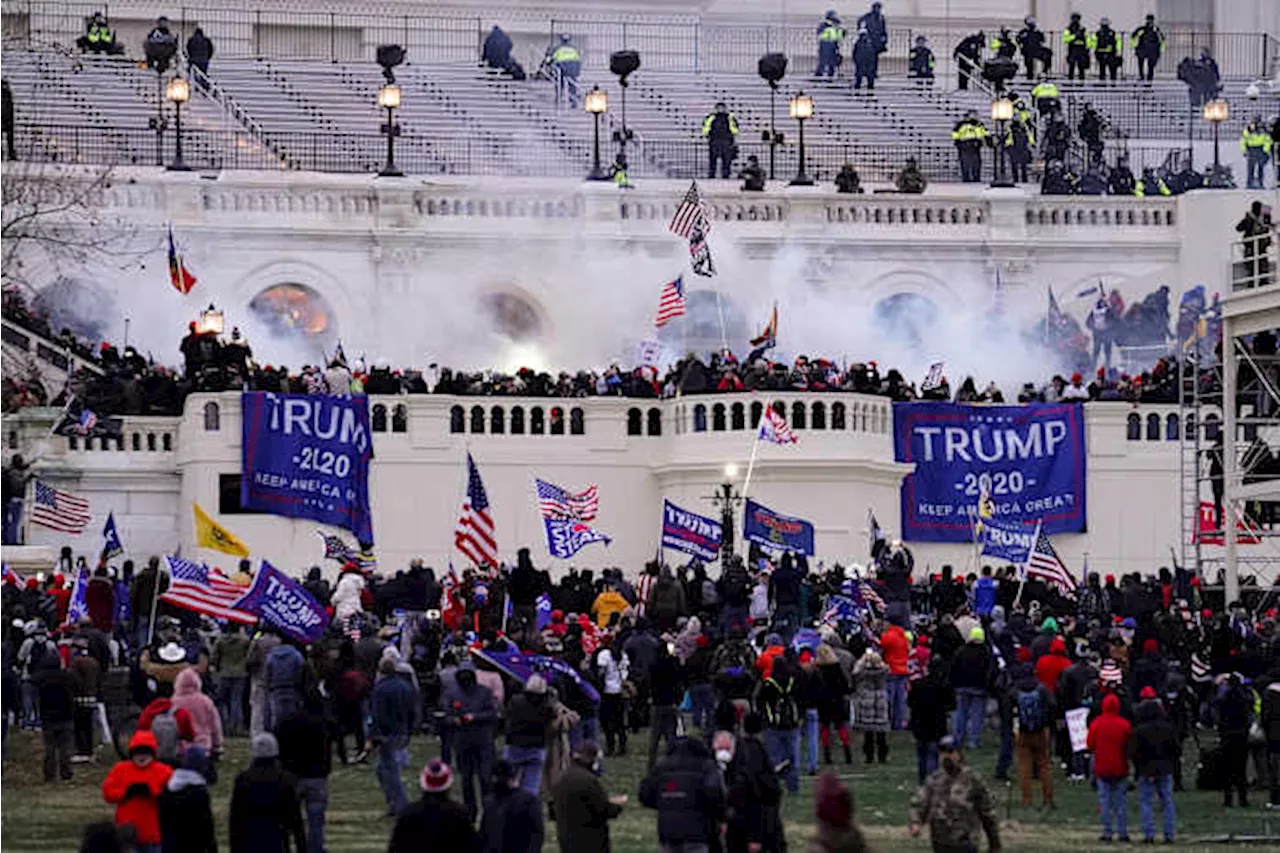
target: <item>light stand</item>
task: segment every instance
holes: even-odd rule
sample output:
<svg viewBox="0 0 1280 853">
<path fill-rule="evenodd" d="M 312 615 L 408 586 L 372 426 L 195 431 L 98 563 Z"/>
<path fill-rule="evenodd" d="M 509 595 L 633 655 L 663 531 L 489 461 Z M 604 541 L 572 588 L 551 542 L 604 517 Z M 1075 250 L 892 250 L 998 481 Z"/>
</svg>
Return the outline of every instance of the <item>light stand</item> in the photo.
<svg viewBox="0 0 1280 853">
<path fill-rule="evenodd" d="M 1008 179 L 1006 172 L 1006 150 L 1005 141 L 1008 122 L 1012 120 L 1014 108 L 1013 102 L 1003 95 L 991 103 L 991 117 L 996 124 L 997 130 L 995 145 L 993 180 L 990 186 L 994 188 L 1012 188 L 1015 184 Z"/>
<path fill-rule="evenodd" d="M 633 135 L 627 124 L 626 100 L 629 83 L 629 76 L 640 68 L 641 62 L 639 53 L 633 50 L 620 50 L 610 55 L 610 69 L 619 79 L 619 84 L 621 91 L 621 129 L 613 131 L 613 140 L 618 143 L 618 162 L 625 167 L 627 146 Z"/>
<path fill-rule="evenodd" d="M 727 480 L 719 486 L 716 493 L 708 498 L 720 508 L 722 528 L 720 548 L 720 558 L 722 567 L 727 565 L 734 558 L 736 536 L 734 506 L 742 501 L 742 495 L 735 491 L 732 480 L 737 474 L 737 466 L 731 463 L 723 468 Z"/>
<path fill-rule="evenodd" d="M 173 103 L 175 108 L 175 151 L 174 160 L 166 169 L 173 171 L 190 171 L 191 167 L 185 163 L 183 155 L 183 138 L 181 120 L 181 109 L 183 104 L 190 100 L 190 85 L 187 79 L 179 76 L 170 79 L 165 89 L 165 99 Z"/>
<path fill-rule="evenodd" d="M 1211 186 L 1221 186 L 1219 179 L 1221 167 L 1220 158 L 1220 125 L 1228 119 L 1230 114 L 1229 105 L 1225 100 L 1214 100 L 1205 102 L 1203 109 L 1203 118 L 1212 124 L 1213 130 L 1214 157 Z"/>
<path fill-rule="evenodd" d="M 793 186 L 812 186 L 815 182 L 806 174 L 806 152 L 804 130 L 804 122 L 813 116 L 814 105 L 811 97 L 800 92 L 791 98 L 789 106 L 790 116 L 798 121 L 798 168 L 797 173 L 790 183 Z"/>
<path fill-rule="evenodd" d="M 785 75 L 788 61 L 784 54 L 772 53 L 762 56 L 758 63 L 758 75 L 767 82 L 770 88 L 770 125 L 768 130 L 762 132 L 762 139 L 769 147 L 769 180 L 776 180 L 776 148 L 784 142 L 783 134 L 776 130 L 776 96 L 779 83 Z"/>
<path fill-rule="evenodd" d="M 601 165 L 600 130 L 600 124 L 601 116 L 608 111 L 608 99 L 605 91 L 595 86 L 584 97 L 584 110 L 592 115 L 594 124 L 593 139 L 592 169 L 586 179 L 592 181 L 603 181 L 610 180 Z"/>
<path fill-rule="evenodd" d="M 378 90 L 377 101 L 378 105 L 387 110 L 387 120 L 381 129 L 387 138 L 386 160 L 382 170 L 377 174 L 381 177 L 400 177 L 404 174 L 395 164 L 394 153 L 395 139 L 400 133 L 400 127 L 395 121 L 395 110 L 401 106 L 401 90 L 399 86 L 393 83 L 389 83 Z"/>
<path fill-rule="evenodd" d="M 155 156 L 155 165 L 164 166 L 163 139 L 167 127 L 167 119 L 164 113 L 164 106 L 166 89 L 162 71 L 157 70 L 157 114 L 149 119 L 149 124 L 156 133 Z"/>
</svg>

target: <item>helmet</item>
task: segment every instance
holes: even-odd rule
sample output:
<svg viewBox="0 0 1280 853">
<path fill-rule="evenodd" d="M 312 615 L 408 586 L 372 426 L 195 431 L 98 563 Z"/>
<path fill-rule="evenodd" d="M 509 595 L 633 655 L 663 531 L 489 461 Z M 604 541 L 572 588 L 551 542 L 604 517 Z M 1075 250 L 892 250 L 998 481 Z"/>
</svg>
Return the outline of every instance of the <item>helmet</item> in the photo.
<svg viewBox="0 0 1280 853">
<path fill-rule="evenodd" d="M 1033 16 L 1027 16 L 1024 20 L 1024 24 L 1028 27 L 1036 27 L 1036 21 Z"/>
<path fill-rule="evenodd" d="M 1100 20 L 1100 25 L 1108 28 L 1111 24 L 1109 17 L 1102 17 Z"/>
<path fill-rule="evenodd" d="M 566 33 L 560 33 L 559 38 L 560 42 L 564 43 L 568 43 L 570 40 L 570 35 Z"/>
</svg>

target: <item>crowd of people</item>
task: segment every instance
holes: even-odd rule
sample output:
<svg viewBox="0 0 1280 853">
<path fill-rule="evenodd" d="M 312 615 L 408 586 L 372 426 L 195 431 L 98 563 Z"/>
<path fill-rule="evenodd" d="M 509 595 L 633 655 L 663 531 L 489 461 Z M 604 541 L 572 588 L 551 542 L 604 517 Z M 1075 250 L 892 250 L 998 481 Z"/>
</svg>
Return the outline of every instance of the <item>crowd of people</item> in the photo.
<svg viewBox="0 0 1280 853">
<path fill-rule="evenodd" d="M 5 717 L 42 733 L 45 781 L 55 785 L 98 754 L 99 715 L 117 737 L 132 707 L 137 725 L 102 785 L 103 800 L 116 806 L 115 826 L 90 826 L 84 850 L 119 850 L 125 836 L 141 850 L 211 850 L 215 831 L 208 789 L 218 783 L 226 737 L 250 736 L 250 759 L 231 781 L 230 834 L 233 851 L 323 850 L 332 755 L 344 764 L 368 762 L 386 802 L 392 853 L 438 844 L 468 850 L 537 852 L 550 842 L 550 820 L 561 851 L 607 851 L 610 825 L 628 799 L 607 793 L 607 764 L 646 730 L 647 772 L 636 793 L 641 805 L 656 811 L 657 841 L 662 850 L 785 850 L 780 804 L 801 791 L 801 780 L 842 764 L 890 762 L 890 731 L 910 732 L 920 788 L 903 815 L 913 834 L 928 830 L 937 849 L 1001 848 L 990 781 L 1015 785 L 1023 806 L 1056 809 L 1055 784 L 1092 782 L 1098 793 L 1101 841 L 1128 841 L 1128 781 L 1137 784 L 1142 837 L 1178 838 L 1178 792 L 1191 787 L 1221 792 L 1223 806 L 1248 808 L 1255 786 L 1280 808 L 1280 586 L 1247 585 L 1242 600 L 1227 602 L 1184 570 L 1101 578 L 1092 573 L 1070 592 L 1017 576 L 1013 567 L 919 577 L 908 547 L 878 540 L 869 567 L 813 566 L 801 555 L 729 557 L 716 578 L 699 562 L 676 568 L 652 562 L 637 574 L 572 570 L 555 581 L 522 550 L 515 565 L 438 576 L 419 561 L 385 579 L 347 562 L 333 587 L 313 567 L 304 585 L 333 615 L 327 635 L 309 647 L 260 625 L 252 632 L 153 600 L 168 587 L 157 558 L 135 575 L 133 562 L 93 569 L 82 618 L 67 620 L 74 558 L 68 548 L 47 580 L 7 575 L 1 593 Z M 853 793 L 831 774 L 814 789 L 818 850 L 869 850 L 853 814 Z M 401 783 L 412 738 L 438 739 L 438 754 L 418 774 L 422 798 L 411 803 Z M 991 738 L 999 747 L 992 772 L 966 763 L 965 754 Z M 1085 744 L 1073 738 L 1066 718 L 1083 710 L 1089 724 Z M 1198 763 L 1186 757 L 1189 740 L 1198 745 Z"/>
</svg>

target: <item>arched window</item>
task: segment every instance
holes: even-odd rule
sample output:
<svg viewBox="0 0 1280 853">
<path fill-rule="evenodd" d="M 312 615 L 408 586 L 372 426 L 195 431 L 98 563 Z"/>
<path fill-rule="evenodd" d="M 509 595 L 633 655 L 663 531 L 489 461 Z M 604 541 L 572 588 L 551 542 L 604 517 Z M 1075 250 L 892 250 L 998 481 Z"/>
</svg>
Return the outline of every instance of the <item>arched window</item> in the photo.
<svg viewBox="0 0 1280 853">
<path fill-rule="evenodd" d="M 166 452 L 170 452 L 173 450 L 172 441 L 172 434 L 168 432 L 162 434 L 162 449 Z M 103 449 L 106 449 L 105 443 L 105 439 L 103 439 Z"/>
<path fill-rule="evenodd" d="M 725 431 L 726 427 L 726 409 L 724 404 L 716 403 L 712 409 L 712 431 Z"/>
<path fill-rule="evenodd" d="M 791 427 L 796 430 L 805 429 L 806 423 L 806 405 L 802 402 L 794 402 L 792 408 Z"/>
<path fill-rule="evenodd" d="M 580 408 L 575 407 L 570 410 L 570 435 L 585 435 L 585 422 L 584 411 Z"/>
<path fill-rule="evenodd" d="M 204 405 L 203 414 L 204 430 L 208 432 L 215 432 L 220 431 L 220 410 L 219 406 L 216 402 L 210 401 Z"/>
<path fill-rule="evenodd" d="M 1194 413 L 1189 413 L 1184 422 L 1183 428 L 1184 430 L 1184 438 L 1189 441 L 1195 438 L 1196 430 L 1196 418 Z"/>
<path fill-rule="evenodd" d="M 820 402 L 813 403 L 811 414 L 811 427 L 815 430 L 826 430 L 826 408 L 824 403 Z"/>
<path fill-rule="evenodd" d="M 406 433 L 408 424 L 408 412 L 406 404 L 398 404 L 393 408 L 392 421 L 392 433 Z"/>
<path fill-rule="evenodd" d="M 147 444 L 147 450 L 150 452 L 155 452 L 157 448 L 156 434 L 152 433 L 148 433 L 146 442 Z"/>
<path fill-rule="evenodd" d="M 470 413 L 470 419 L 469 432 L 472 434 L 484 434 L 485 430 L 485 411 L 482 406 L 472 406 Z"/>
<path fill-rule="evenodd" d="M 1165 438 L 1169 441 L 1179 441 L 1180 433 L 1179 416 L 1175 413 L 1171 413 L 1166 416 L 1166 427 Z"/>
<path fill-rule="evenodd" d="M 1127 418 L 1127 425 L 1126 436 L 1128 441 L 1136 441 L 1140 439 L 1141 435 L 1141 421 L 1140 416 L 1136 413 L 1130 413 Z"/>
<path fill-rule="evenodd" d="M 741 403 L 734 403 L 731 408 L 731 429 L 737 431 L 741 431 L 745 429 L 745 406 Z"/>
<path fill-rule="evenodd" d="M 1154 413 L 1149 413 L 1146 419 L 1146 440 L 1151 441 L 1159 441 L 1161 434 L 1161 419 L 1159 415 Z"/>
<path fill-rule="evenodd" d="M 543 435 L 545 431 L 544 412 L 541 407 L 533 407 L 530 411 L 530 434 L 535 435 Z"/>
<path fill-rule="evenodd" d="M 842 431 L 846 429 L 846 407 L 844 403 L 838 402 L 832 404 L 831 411 L 831 429 Z"/>
<path fill-rule="evenodd" d="M 510 413 L 510 433 L 514 435 L 519 435 L 524 433 L 524 411 L 522 407 L 518 406 L 513 406 Z"/>
<path fill-rule="evenodd" d="M 490 433 L 499 435 L 505 433 L 505 413 L 502 407 L 498 406 L 493 406 L 490 411 Z"/>
<path fill-rule="evenodd" d="M 756 401 L 751 404 L 751 427 L 753 430 L 758 428 L 763 414 L 763 403 Z"/>
<path fill-rule="evenodd" d="M 642 411 L 638 408 L 630 408 L 627 414 L 627 436 L 638 436 L 642 435 Z"/>
<path fill-rule="evenodd" d="M 657 437 L 662 435 L 662 414 L 660 409 L 655 407 L 648 410 L 647 415 L 647 435 Z"/>
<path fill-rule="evenodd" d="M 464 411 L 461 405 L 454 405 L 450 411 L 450 432 L 455 434 L 464 432 Z"/>
<path fill-rule="evenodd" d="M 131 438 L 131 447 L 133 451 L 141 451 L 141 436 L 139 432 L 133 432 Z M 72 445 L 72 446 L 74 450 L 74 445 Z"/>
<path fill-rule="evenodd" d="M 379 403 L 374 405 L 371 412 L 371 430 L 374 432 L 386 432 L 387 428 L 387 411 L 385 405 Z"/>
<path fill-rule="evenodd" d="M 564 435 L 565 430 L 564 415 L 564 410 L 560 407 L 553 407 L 550 411 L 550 435 Z"/>
<path fill-rule="evenodd" d="M 707 412 L 705 404 L 696 404 L 693 410 L 693 432 L 705 432 L 707 429 Z"/>
<path fill-rule="evenodd" d="M 1216 442 L 1221 434 L 1221 425 L 1220 418 L 1215 414 L 1211 413 L 1204 418 L 1204 439 L 1211 442 Z"/>
</svg>

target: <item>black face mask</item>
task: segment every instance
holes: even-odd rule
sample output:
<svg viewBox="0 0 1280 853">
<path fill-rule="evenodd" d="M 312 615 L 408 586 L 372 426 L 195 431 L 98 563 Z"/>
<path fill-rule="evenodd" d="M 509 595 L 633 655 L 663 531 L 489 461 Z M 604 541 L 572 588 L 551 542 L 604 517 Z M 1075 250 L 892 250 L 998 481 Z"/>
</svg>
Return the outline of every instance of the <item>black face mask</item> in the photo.
<svg viewBox="0 0 1280 853">
<path fill-rule="evenodd" d="M 951 775 L 955 775 L 961 767 L 960 761 L 950 755 L 941 759 L 941 764 L 946 773 Z"/>
</svg>

